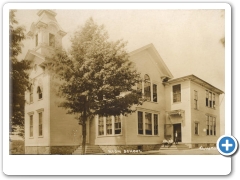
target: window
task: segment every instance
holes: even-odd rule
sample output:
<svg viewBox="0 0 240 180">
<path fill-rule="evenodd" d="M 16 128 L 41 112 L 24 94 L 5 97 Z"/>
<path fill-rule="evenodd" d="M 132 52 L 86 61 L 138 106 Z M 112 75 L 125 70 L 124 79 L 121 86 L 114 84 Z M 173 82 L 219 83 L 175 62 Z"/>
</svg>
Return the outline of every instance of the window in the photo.
<svg viewBox="0 0 240 180">
<path fill-rule="evenodd" d="M 179 85 L 174 85 L 173 88 L 173 102 L 181 102 L 181 84 L 177 84 Z"/>
<path fill-rule="evenodd" d="M 217 118 L 213 117 L 213 134 L 215 137 L 216 133 L 216 119 Z"/>
<path fill-rule="evenodd" d="M 143 134 L 143 112 L 139 111 L 138 112 L 138 134 Z"/>
<path fill-rule="evenodd" d="M 39 136 L 42 136 L 43 135 L 43 131 L 42 118 L 42 112 L 40 112 L 39 115 Z"/>
<path fill-rule="evenodd" d="M 157 92 L 157 86 L 156 84 L 152 84 L 150 80 L 150 78 L 146 73 L 144 76 L 144 81 L 139 81 L 141 82 L 137 83 L 137 93 L 140 95 L 144 94 L 144 98 L 148 101 L 156 102 L 158 101 Z M 142 89 L 143 86 L 143 91 Z"/>
<path fill-rule="evenodd" d="M 209 92 L 209 107 L 213 108 L 212 107 L 212 92 Z"/>
<path fill-rule="evenodd" d="M 42 88 L 39 86 L 37 87 L 38 99 L 42 99 Z"/>
<path fill-rule="evenodd" d="M 206 116 L 206 134 L 209 135 L 209 116 Z"/>
<path fill-rule="evenodd" d="M 33 115 L 30 115 L 30 135 L 29 133 L 30 137 L 33 137 Z"/>
<path fill-rule="evenodd" d="M 99 117 L 98 125 L 99 135 L 104 135 L 104 122 L 103 117 Z"/>
<path fill-rule="evenodd" d="M 199 123 L 194 123 L 194 127 L 195 133 L 193 134 L 198 135 L 199 135 Z"/>
<path fill-rule="evenodd" d="M 35 46 L 38 46 L 38 34 L 36 34 L 35 37 Z"/>
<path fill-rule="evenodd" d="M 145 134 L 148 135 L 152 135 L 152 114 L 150 113 L 145 113 Z"/>
<path fill-rule="evenodd" d="M 55 47 L 55 36 L 53 34 L 49 33 L 49 46 Z"/>
<path fill-rule="evenodd" d="M 111 116 L 108 116 L 106 119 L 106 129 L 107 135 L 111 135 L 112 133 L 112 120 Z"/>
<path fill-rule="evenodd" d="M 198 92 L 196 91 L 194 91 L 194 109 L 198 109 Z"/>
<path fill-rule="evenodd" d="M 215 108 L 215 94 L 213 92 L 213 108 Z"/>
<path fill-rule="evenodd" d="M 209 94 L 207 90 L 206 91 L 206 106 L 208 106 L 208 104 Z"/>
<path fill-rule="evenodd" d="M 156 114 L 154 114 L 154 135 L 158 135 L 158 115 Z"/>
<path fill-rule="evenodd" d="M 121 116 L 111 116 L 103 117 L 99 116 L 98 121 L 98 134 L 99 136 L 116 135 L 121 135 L 121 125 L 122 127 L 121 120 Z"/>
<path fill-rule="evenodd" d="M 140 95 L 142 95 L 142 82 L 138 82 L 140 83 L 137 83 L 137 93 Z"/>
<path fill-rule="evenodd" d="M 121 121 L 120 116 L 115 116 L 114 121 L 115 119 L 115 134 L 121 134 Z"/>
<path fill-rule="evenodd" d="M 212 124 L 213 126 L 212 122 L 213 124 L 212 117 L 210 115 L 209 120 L 209 135 L 213 135 L 213 130 L 212 129 L 213 127 Z"/>
<path fill-rule="evenodd" d="M 33 85 L 31 83 L 30 88 L 30 103 L 34 102 L 33 101 Z"/>
<path fill-rule="evenodd" d="M 153 84 L 153 102 L 157 102 L 157 85 L 155 84 Z"/>
<path fill-rule="evenodd" d="M 150 79 L 148 75 L 145 75 L 144 78 L 144 92 L 145 98 L 149 101 L 151 101 L 151 86 Z"/>
<path fill-rule="evenodd" d="M 207 90 L 206 91 L 206 106 L 212 108 L 216 109 L 215 108 L 216 103 L 215 98 L 215 94 L 214 93 Z"/>
<path fill-rule="evenodd" d="M 215 137 L 216 133 L 216 117 L 210 116 L 211 115 L 206 115 L 206 127 L 207 127 L 206 131 L 206 135 L 212 136 L 213 134 Z"/>
</svg>

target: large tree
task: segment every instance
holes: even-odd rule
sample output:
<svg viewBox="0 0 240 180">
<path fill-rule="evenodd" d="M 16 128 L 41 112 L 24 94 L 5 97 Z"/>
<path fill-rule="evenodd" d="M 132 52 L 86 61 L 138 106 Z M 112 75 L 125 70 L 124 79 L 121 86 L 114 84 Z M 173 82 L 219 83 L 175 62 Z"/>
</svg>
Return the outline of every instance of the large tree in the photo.
<svg viewBox="0 0 240 180">
<path fill-rule="evenodd" d="M 18 59 L 18 55 L 22 53 L 23 42 L 22 44 L 22 42 L 26 37 L 24 33 L 26 29 L 22 26 L 18 26 L 18 22 L 15 17 L 15 14 L 16 10 L 10 10 L 9 15 L 9 50 L 10 70 L 9 68 L 10 76 L 10 132 L 14 131 L 15 127 L 19 126 L 21 130 L 23 129 L 24 125 L 24 110 L 25 100 L 24 96 L 28 83 L 28 75 L 27 71 L 30 67 L 30 61 L 26 60 L 23 60 L 19 61 Z M 25 131 L 21 131 L 20 135 L 23 136 Z"/>
<path fill-rule="evenodd" d="M 107 33 L 103 25 L 99 26 L 90 18 L 83 27 L 81 27 L 76 31 L 71 39 L 72 44 L 69 57 L 66 53 L 59 52 L 47 61 L 48 69 L 52 69 L 53 74 L 55 73 L 62 81 L 59 87 L 59 92 L 64 101 L 59 105 L 69 110 L 68 113 L 79 115 L 77 118 L 82 128 L 82 154 L 85 154 L 86 134 L 86 121 L 91 119 L 95 115 L 103 116 L 120 115 L 126 115 L 134 111 L 133 104 L 143 104 L 140 100 L 141 94 L 133 87 L 140 81 L 140 77 L 129 58 L 128 54 L 125 49 L 126 43 L 120 40 L 115 42 L 110 41 Z"/>
</svg>

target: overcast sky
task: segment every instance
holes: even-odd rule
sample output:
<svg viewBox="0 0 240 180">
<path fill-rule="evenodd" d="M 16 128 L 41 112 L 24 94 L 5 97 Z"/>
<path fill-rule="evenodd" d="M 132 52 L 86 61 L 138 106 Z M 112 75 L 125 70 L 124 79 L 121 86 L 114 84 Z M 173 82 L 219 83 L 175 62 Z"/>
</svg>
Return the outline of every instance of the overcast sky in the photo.
<svg viewBox="0 0 240 180">
<path fill-rule="evenodd" d="M 175 78 L 188 75 L 193 74 L 206 81 L 218 88 L 224 91 L 225 82 L 224 65 L 225 61 L 224 54 L 225 49 L 219 39 L 224 38 L 225 28 L 225 18 L 223 10 L 56 10 L 57 14 L 56 18 L 62 28 L 68 33 L 63 39 L 63 45 L 66 50 L 70 45 L 70 37 L 78 26 L 83 26 L 86 20 L 91 16 L 97 24 L 104 24 L 111 40 L 123 39 L 128 42 L 127 49 L 130 52 L 148 44 L 153 43 L 162 58 Z M 25 25 L 28 33 L 31 23 L 38 20 L 37 10 L 18 10 L 15 18 L 19 21 L 19 25 Z M 24 57 L 29 48 L 26 40 L 24 49 L 21 57 Z"/>
</svg>

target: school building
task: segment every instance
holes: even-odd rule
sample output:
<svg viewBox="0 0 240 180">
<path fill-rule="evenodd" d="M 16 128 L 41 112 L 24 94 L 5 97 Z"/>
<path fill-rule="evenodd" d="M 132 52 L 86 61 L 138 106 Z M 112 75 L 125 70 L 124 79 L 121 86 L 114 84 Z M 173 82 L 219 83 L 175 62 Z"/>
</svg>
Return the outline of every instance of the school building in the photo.
<svg viewBox="0 0 240 180">
<path fill-rule="evenodd" d="M 164 138 L 174 138 L 174 134 L 177 133 L 179 143 L 185 145 L 189 148 L 194 148 L 202 146 L 215 146 L 217 140 L 220 136 L 220 121 L 219 96 L 224 92 L 194 75 L 190 75 L 178 78 L 174 78 L 153 44 L 150 44 L 129 53 L 130 59 L 135 64 L 136 68 L 141 75 L 143 81 L 135 86 L 144 94 L 147 101 L 140 106 L 135 106 L 136 111 L 128 116 L 106 117 L 100 117 L 96 116 L 92 119 L 87 121 L 87 149 L 90 153 L 99 152 L 109 152 L 109 150 L 115 150 L 122 151 L 127 149 L 134 150 L 151 150 L 156 147 L 160 147 Z M 33 59 L 34 65 L 29 76 L 31 85 L 25 94 L 26 103 L 25 108 L 25 154 L 71 154 L 75 152 L 81 147 L 82 137 L 81 127 L 76 119 L 74 115 L 67 114 L 66 110 L 58 106 L 59 97 L 56 94 L 55 89 L 47 69 L 43 64 L 47 55 L 55 48 L 62 48 L 62 39 L 66 34 L 55 18 L 57 14 L 51 10 L 40 10 L 38 13 L 39 19 L 33 23 L 28 33 L 32 41 L 31 48 L 26 55 L 26 59 Z"/>
</svg>

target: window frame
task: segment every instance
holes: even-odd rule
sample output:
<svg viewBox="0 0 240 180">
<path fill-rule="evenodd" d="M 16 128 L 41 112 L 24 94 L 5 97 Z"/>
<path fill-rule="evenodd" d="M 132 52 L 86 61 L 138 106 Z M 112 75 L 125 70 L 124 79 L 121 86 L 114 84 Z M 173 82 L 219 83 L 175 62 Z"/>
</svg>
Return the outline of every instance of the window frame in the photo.
<svg viewBox="0 0 240 180">
<path fill-rule="evenodd" d="M 145 117 L 144 115 L 145 119 L 144 118 L 145 122 L 144 121 L 145 125 L 145 135 L 153 135 L 153 131 L 152 124 L 153 126 L 152 117 L 152 113 L 146 112 L 145 113 Z"/>
<path fill-rule="evenodd" d="M 198 107 L 198 91 L 194 90 L 194 109 L 196 109 L 197 111 Z"/>
<path fill-rule="evenodd" d="M 41 87 L 39 85 L 37 88 L 38 100 L 42 100 L 43 98 L 43 92 Z M 41 94 L 41 98 L 40 96 Z"/>
<path fill-rule="evenodd" d="M 148 74 L 145 74 L 144 77 L 144 96 L 147 100 L 147 101 L 151 102 L 152 101 L 151 94 L 151 83 L 152 85 L 150 77 Z"/>
<path fill-rule="evenodd" d="M 199 122 L 194 122 L 194 135 L 199 135 Z M 196 127 L 197 128 L 197 132 L 196 129 Z M 197 127 L 196 126 L 197 124 Z"/>
<path fill-rule="evenodd" d="M 144 136 L 159 136 L 159 113 L 157 112 L 139 109 L 136 113 L 137 123 L 137 135 Z M 147 116 L 151 117 L 150 118 L 150 120 L 146 120 L 148 119 Z M 147 130 L 151 131 L 148 134 Z M 140 116 L 141 117 L 142 115 L 142 120 L 141 120 Z M 142 125 L 142 130 L 141 128 Z M 141 130 L 143 131 L 138 131 Z M 140 126 L 140 130 L 139 128 Z M 149 114 L 151 115 L 148 115 Z"/>
<path fill-rule="evenodd" d="M 95 118 L 97 118 L 97 130 L 96 128 L 97 133 L 97 137 L 115 136 L 123 135 L 122 134 L 122 115 L 118 116 L 110 116 L 104 117 L 106 116 L 99 116 L 99 115 Z"/>
<path fill-rule="evenodd" d="M 33 114 L 30 114 L 29 117 L 29 137 L 32 138 L 34 137 L 34 130 L 33 127 L 34 129 L 33 120 Z"/>
<path fill-rule="evenodd" d="M 56 36 L 54 34 L 50 33 L 49 34 L 48 42 L 50 47 L 55 47 L 57 45 L 55 44 L 56 42 Z M 54 42 L 51 42 L 50 43 L 51 37 L 53 37 L 54 41 Z M 51 43 L 52 43 L 54 44 L 52 45 Z"/>
<path fill-rule="evenodd" d="M 138 134 L 143 135 L 144 135 L 144 123 L 143 120 L 144 122 L 143 117 L 143 112 L 142 111 L 138 111 L 137 115 L 138 123 Z"/>
<path fill-rule="evenodd" d="M 153 121 L 154 125 L 153 124 L 154 127 L 153 129 L 154 133 L 153 135 L 158 135 L 158 114 L 153 114 L 153 119 L 154 123 Z"/>
<path fill-rule="evenodd" d="M 216 120 L 216 116 L 211 115 L 207 114 L 205 115 L 206 117 L 206 128 L 207 126 L 206 132 L 206 136 L 216 136 L 217 132 Z"/>
<path fill-rule="evenodd" d="M 98 116 L 98 136 L 104 136 L 104 117 L 102 116 Z M 100 130 L 101 128 L 101 132 Z"/>
<path fill-rule="evenodd" d="M 118 135 L 122 133 L 122 126 L 121 117 L 119 116 L 114 116 L 114 135 Z M 120 133 L 116 133 L 116 131 L 119 131 L 120 129 Z"/>
<path fill-rule="evenodd" d="M 136 84 L 137 93 L 143 95 L 143 97 L 147 99 L 147 102 L 151 102 L 158 103 L 158 84 L 160 83 L 156 82 L 152 82 L 152 81 L 149 75 L 147 74 L 145 74 L 143 80 L 142 80 Z M 147 94 L 146 96 L 146 91 L 148 88 Z M 145 84 L 148 83 L 147 85 Z M 156 86 L 156 90 L 155 88 Z"/>
<path fill-rule="evenodd" d="M 39 122 L 38 127 L 38 135 L 39 137 L 43 137 L 43 111 L 40 111 L 38 114 L 38 124 Z"/>
<path fill-rule="evenodd" d="M 32 83 L 30 86 L 29 99 L 30 97 L 30 103 L 33 103 L 34 101 L 33 93 L 34 91 L 34 87 Z"/>
<path fill-rule="evenodd" d="M 152 92 L 153 92 L 152 98 L 153 102 L 158 102 L 158 98 L 157 94 L 158 90 L 157 84 L 153 83 L 152 86 L 152 90 L 153 88 Z M 154 89 L 154 87 L 155 87 L 155 88 Z"/>
<path fill-rule="evenodd" d="M 216 103 L 215 99 L 216 97 L 216 93 L 212 92 L 213 91 L 206 90 L 206 97 L 205 106 L 209 108 L 214 109 L 216 108 Z"/>
<path fill-rule="evenodd" d="M 106 119 L 106 135 L 112 135 L 113 133 L 113 126 L 112 128 L 113 124 L 112 121 L 112 117 L 111 116 L 107 116 Z"/>
<path fill-rule="evenodd" d="M 176 84 L 172 86 L 172 89 L 173 101 L 171 102 L 176 103 L 181 103 L 181 88 L 181 84 Z M 179 91 L 175 91 L 174 93 L 174 87 L 177 87 L 178 85 L 180 88 L 179 87 L 180 90 Z M 176 99 L 176 101 L 173 100 Z M 175 89 L 177 90 L 177 88 Z"/>
<path fill-rule="evenodd" d="M 39 33 L 35 34 L 35 47 L 39 46 L 38 45 L 38 34 Z"/>
</svg>

